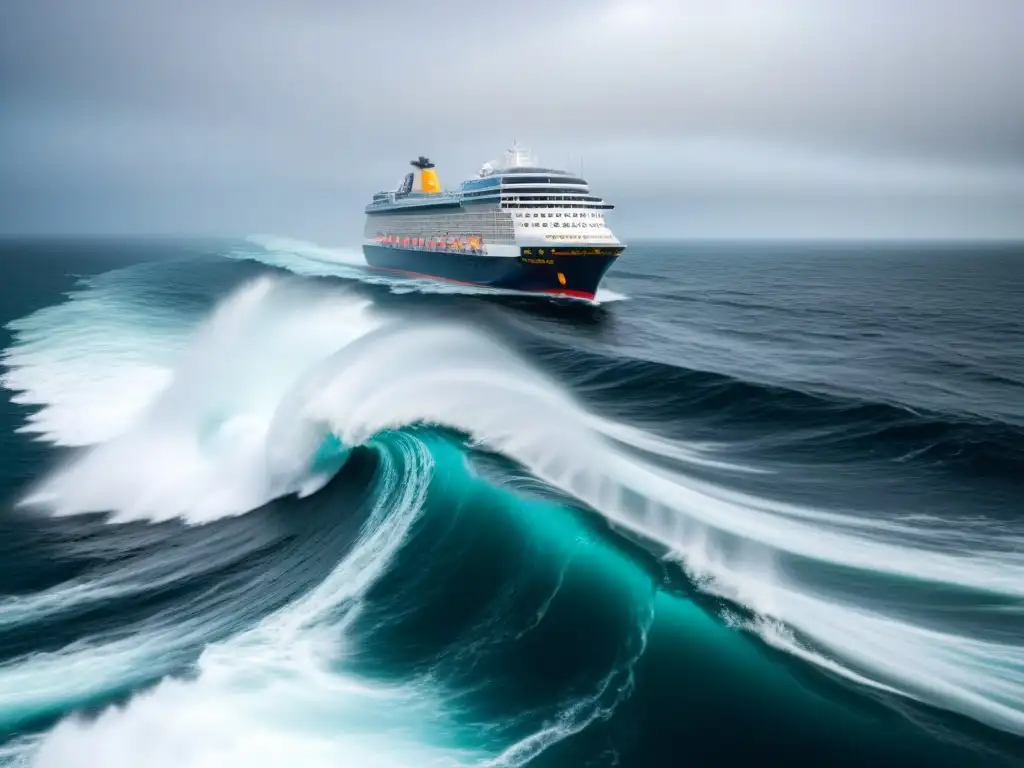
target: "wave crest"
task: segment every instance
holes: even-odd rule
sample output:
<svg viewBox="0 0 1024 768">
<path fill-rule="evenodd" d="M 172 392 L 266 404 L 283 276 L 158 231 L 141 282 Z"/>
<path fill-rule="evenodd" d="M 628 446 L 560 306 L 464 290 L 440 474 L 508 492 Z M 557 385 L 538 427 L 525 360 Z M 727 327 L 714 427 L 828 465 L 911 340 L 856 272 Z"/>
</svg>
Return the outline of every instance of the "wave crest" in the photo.
<svg viewBox="0 0 1024 768">
<path fill-rule="evenodd" d="M 180 517 L 194 523 L 247 512 L 277 496 L 298 490 L 309 477 L 286 473 L 272 458 L 288 452 L 285 445 L 268 458 L 268 429 L 282 398 L 302 374 L 335 350 L 377 326 L 369 302 L 343 294 L 311 290 L 285 281 L 266 278 L 247 284 L 219 306 L 174 353 L 165 354 L 164 385 L 148 392 L 148 400 L 135 407 L 134 419 L 116 425 L 104 439 L 97 428 L 93 444 L 45 480 L 26 497 L 24 504 L 48 508 L 57 514 L 110 512 L 115 521 Z M 73 436 L 82 418 L 91 420 L 115 409 L 123 393 L 112 372 L 149 354 L 143 337 L 136 348 L 106 348 L 98 341 L 92 370 L 103 372 L 105 386 L 96 387 L 92 402 L 78 402 L 78 417 L 68 424 Z M 37 378 L 43 382 L 55 362 L 38 371 L 27 360 L 14 367 L 27 400 L 37 402 L 46 394 L 33 386 Z M 64 442 L 63 426 L 51 412 L 46 437 L 57 444 Z"/>
<path fill-rule="evenodd" d="M 891 514 L 872 519 L 773 501 L 695 479 L 686 465 L 728 461 L 705 447 L 666 440 L 588 413 L 565 389 L 496 338 L 465 325 L 422 323 L 378 312 L 370 302 L 342 290 L 316 290 L 264 278 L 249 285 L 225 302 L 176 357 L 167 384 L 123 431 L 91 448 L 47 479 L 27 500 L 61 514 L 109 510 L 115 520 L 184 518 L 194 523 L 247 511 L 280 494 L 313 491 L 344 458 L 346 447 L 364 444 L 384 432 L 417 424 L 442 425 L 462 432 L 478 445 L 506 456 L 604 516 L 612 524 L 677 559 L 708 588 L 756 611 L 769 627 L 780 621 L 796 633 L 774 632 L 767 640 L 824 666 L 975 717 L 1000 728 L 1024 734 L 1024 658 L 1019 648 L 1005 642 L 922 626 L 899 605 L 865 609 L 797 575 L 802 560 L 856 571 L 868 579 L 883 576 L 1018 597 L 1024 594 L 1024 547 L 984 550 L 985 530 L 934 528 L 914 517 Z M 21 361 L 18 381 L 31 382 L 31 361 Z M 644 455 L 673 460 L 658 466 Z"/>
</svg>

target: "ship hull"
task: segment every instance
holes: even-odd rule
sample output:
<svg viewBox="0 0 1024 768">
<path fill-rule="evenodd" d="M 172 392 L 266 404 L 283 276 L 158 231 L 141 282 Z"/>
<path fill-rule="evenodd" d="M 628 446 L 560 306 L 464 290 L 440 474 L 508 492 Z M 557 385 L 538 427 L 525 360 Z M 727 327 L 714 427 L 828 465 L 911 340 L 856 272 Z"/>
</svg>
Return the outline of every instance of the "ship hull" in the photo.
<svg viewBox="0 0 1024 768">
<path fill-rule="evenodd" d="M 490 256 L 364 244 L 363 249 L 366 260 L 371 267 L 394 272 L 471 285 L 551 295 L 560 295 L 592 300 L 604 276 L 625 246 L 563 247 L 520 247 L 518 256 Z"/>
</svg>

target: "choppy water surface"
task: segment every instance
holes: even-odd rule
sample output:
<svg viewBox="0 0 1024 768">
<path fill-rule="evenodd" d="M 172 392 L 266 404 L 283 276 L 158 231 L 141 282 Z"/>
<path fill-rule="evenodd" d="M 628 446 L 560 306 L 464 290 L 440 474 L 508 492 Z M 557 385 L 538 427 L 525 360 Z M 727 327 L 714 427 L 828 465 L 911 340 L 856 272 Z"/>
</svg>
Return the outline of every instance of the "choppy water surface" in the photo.
<svg viewBox="0 0 1024 768">
<path fill-rule="evenodd" d="M 336 766 L 1013 765 L 1024 756 L 1024 251 L 1005 246 L 636 244 L 612 271 L 595 304 L 462 289 L 376 275 L 351 251 L 271 238 L 239 242 L 81 241 L 4 243 L 0 248 L 3 385 L 0 461 L 0 762 L 37 766 Z"/>
</svg>

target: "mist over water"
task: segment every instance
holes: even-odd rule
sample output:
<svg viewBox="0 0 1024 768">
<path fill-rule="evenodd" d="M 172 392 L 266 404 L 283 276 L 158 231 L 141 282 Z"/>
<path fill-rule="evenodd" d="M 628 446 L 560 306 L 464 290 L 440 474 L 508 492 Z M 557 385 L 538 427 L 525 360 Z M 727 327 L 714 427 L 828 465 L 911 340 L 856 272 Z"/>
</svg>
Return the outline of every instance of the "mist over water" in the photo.
<svg viewBox="0 0 1024 768">
<path fill-rule="evenodd" d="M 594 303 L 537 298 L 378 276 L 353 251 L 258 236 L 242 242 L 163 244 L 165 258 L 147 257 L 148 244 L 125 241 L 4 244 L 0 259 L 48 258 L 55 267 L 5 312 L 3 481 L 10 503 L 2 518 L 5 565 L 0 566 L 0 759 L 14 765 L 361 765 L 384 766 L 637 765 L 802 762 L 833 765 L 1007 765 L 1024 758 L 1024 535 L 1017 477 L 1024 460 L 1024 253 L 1009 247 L 637 244 L 617 265 Z"/>
</svg>

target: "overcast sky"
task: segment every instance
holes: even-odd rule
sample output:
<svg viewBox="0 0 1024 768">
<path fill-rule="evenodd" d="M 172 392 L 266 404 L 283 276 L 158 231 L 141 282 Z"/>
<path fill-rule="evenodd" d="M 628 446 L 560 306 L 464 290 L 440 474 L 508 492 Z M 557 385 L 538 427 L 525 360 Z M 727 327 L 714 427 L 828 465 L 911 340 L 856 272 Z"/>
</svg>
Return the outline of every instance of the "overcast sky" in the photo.
<svg viewBox="0 0 1024 768">
<path fill-rule="evenodd" d="M 360 241 L 363 205 L 374 191 L 395 186 L 415 155 L 434 159 L 444 184 L 455 185 L 518 138 L 546 164 L 582 169 L 597 193 L 618 205 L 610 221 L 622 235 L 714 237 L 1024 237 L 1024 0 L 515 0 L 378 0 L 0 0 L 0 232 L 272 234 L 342 245 Z"/>
</svg>

